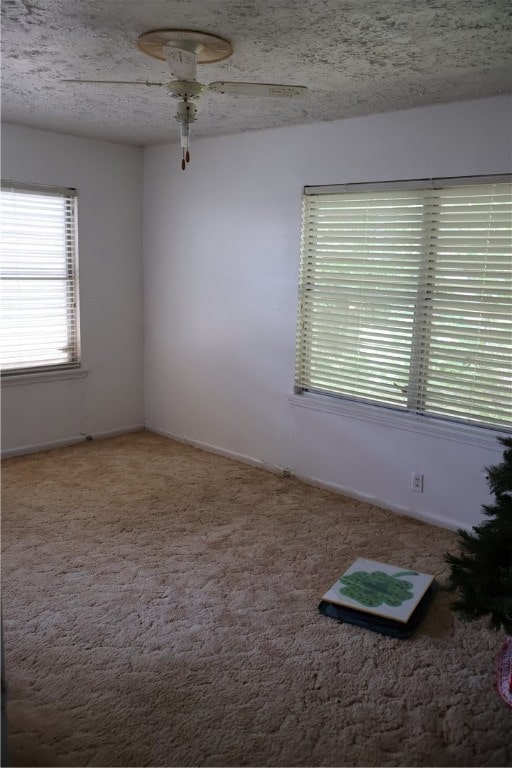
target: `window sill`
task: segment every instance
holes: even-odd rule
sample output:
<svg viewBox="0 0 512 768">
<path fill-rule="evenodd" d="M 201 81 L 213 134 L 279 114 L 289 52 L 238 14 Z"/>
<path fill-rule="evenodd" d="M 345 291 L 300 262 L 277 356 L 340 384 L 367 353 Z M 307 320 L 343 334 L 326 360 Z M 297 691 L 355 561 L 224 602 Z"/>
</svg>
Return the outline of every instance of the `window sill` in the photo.
<svg viewBox="0 0 512 768">
<path fill-rule="evenodd" d="M 80 368 L 81 369 L 72 369 L 33 373 L 6 375 L 2 376 L 1 381 L 2 387 L 18 386 L 22 385 L 42 383 L 47 383 L 70 379 L 80 379 L 85 378 L 88 374 L 88 370 Z"/>
<path fill-rule="evenodd" d="M 503 451 L 497 440 L 497 436 L 510 434 L 505 430 L 495 430 L 437 421 L 432 421 L 406 413 L 400 413 L 366 404 L 345 401 L 327 396 L 305 393 L 289 395 L 289 402 L 294 406 L 331 413 L 339 416 L 372 422 L 398 429 L 415 432 L 424 435 L 471 445 Z"/>
</svg>

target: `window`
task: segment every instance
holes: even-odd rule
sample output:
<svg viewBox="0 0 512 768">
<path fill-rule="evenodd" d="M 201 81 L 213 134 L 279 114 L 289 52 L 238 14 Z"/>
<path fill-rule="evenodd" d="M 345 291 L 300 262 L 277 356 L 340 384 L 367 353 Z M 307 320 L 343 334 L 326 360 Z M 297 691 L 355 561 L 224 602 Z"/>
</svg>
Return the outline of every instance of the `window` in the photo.
<svg viewBox="0 0 512 768">
<path fill-rule="evenodd" d="M 373 185 L 348 185 L 342 188 L 310 187 L 304 190 L 295 390 L 340 397 L 407 412 L 418 418 L 444 419 L 499 429 L 512 428 L 511 384 L 512 380 L 512 187 L 509 176 L 491 180 L 440 180 Z"/>
<path fill-rule="evenodd" d="M 2 181 L 1 200 L 1 326 L 2 374 L 18 374 L 79 367 L 79 334 L 76 235 L 76 192 L 71 189 L 37 187 Z"/>
</svg>

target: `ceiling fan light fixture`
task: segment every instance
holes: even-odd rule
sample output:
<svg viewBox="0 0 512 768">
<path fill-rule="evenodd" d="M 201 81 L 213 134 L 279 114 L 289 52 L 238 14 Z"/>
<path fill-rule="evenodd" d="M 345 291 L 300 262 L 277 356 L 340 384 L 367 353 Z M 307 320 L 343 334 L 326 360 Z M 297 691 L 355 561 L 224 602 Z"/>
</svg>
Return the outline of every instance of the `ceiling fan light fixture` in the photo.
<svg viewBox="0 0 512 768">
<path fill-rule="evenodd" d="M 190 160 L 189 144 L 190 140 L 190 124 L 196 120 L 197 112 L 197 106 L 194 102 L 184 99 L 178 103 L 175 119 L 179 123 L 180 135 L 180 142 L 182 150 L 182 170 L 185 170 L 187 164 Z"/>
</svg>

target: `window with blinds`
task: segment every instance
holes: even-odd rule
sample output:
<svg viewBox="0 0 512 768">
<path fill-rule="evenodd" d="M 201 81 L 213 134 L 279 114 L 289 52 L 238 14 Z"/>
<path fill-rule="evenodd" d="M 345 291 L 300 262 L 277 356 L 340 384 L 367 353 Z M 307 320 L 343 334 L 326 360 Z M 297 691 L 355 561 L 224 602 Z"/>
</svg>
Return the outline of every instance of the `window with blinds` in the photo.
<svg viewBox="0 0 512 768">
<path fill-rule="evenodd" d="M 76 233 L 76 193 L 73 189 L 45 188 L 2 181 L 1 198 L 1 289 L 0 304 L 1 328 L 0 335 L 2 375 L 74 368 L 79 366 L 79 330 Z"/>
<path fill-rule="evenodd" d="M 439 180 L 378 185 L 351 185 L 341 188 L 306 188 L 304 194 L 295 391 L 337 396 L 409 412 L 418 417 L 440 418 L 499 429 L 512 429 L 512 185 L 509 177 L 492 180 Z"/>
</svg>

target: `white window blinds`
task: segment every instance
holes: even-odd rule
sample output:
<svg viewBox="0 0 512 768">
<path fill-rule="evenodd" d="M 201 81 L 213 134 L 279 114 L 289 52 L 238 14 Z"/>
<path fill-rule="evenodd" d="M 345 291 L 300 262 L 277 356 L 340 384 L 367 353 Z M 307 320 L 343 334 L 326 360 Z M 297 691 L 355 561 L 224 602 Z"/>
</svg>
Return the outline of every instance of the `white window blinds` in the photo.
<svg viewBox="0 0 512 768">
<path fill-rule="evenodd" d="M 3 181 L 1 195 L 1 357 L 3 374 L 75 367 L 79 364 L 79 347 L 75 191 L 69 189 L 37 188 Z"/>
<path fill-rule="evenodd" d="M 431 417 L 454 419 L 483 426 L 511 427 L 512 344 L 512 186 L 507 180 L 490 183 L 459 184 L 434 182 L 426 189 L 417 183 L 338 192 L 306 190 L 303 200 L 303 226 L 296 361 L 296 389 L 355 399 Z"/>
</svg>

